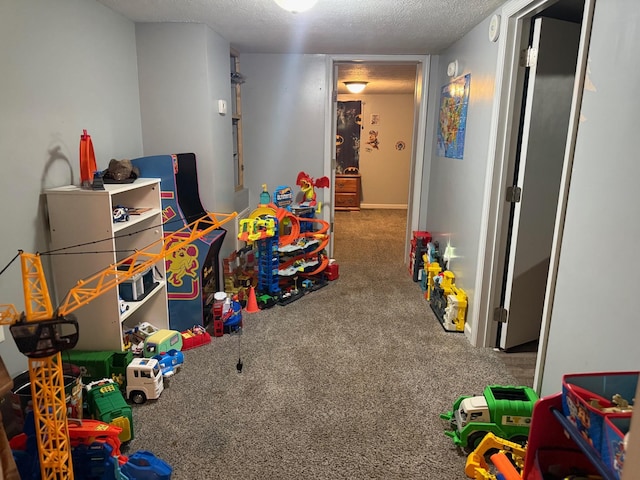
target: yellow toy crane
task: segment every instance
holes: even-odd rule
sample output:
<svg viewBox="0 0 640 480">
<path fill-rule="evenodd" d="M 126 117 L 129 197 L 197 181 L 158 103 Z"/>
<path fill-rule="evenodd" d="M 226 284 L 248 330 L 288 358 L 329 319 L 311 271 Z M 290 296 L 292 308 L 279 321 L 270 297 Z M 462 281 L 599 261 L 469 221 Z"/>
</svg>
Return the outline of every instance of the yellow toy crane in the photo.
<svg viewBox="0 0 640 480">
<path fill-rule="evenodd" d="M 29 358 L 29 370 L 42 480 L 74 480 L 69 435 L 67 426 L 66 403 L 61 356 L 60 352 L 74 347 L 78 339 L 78 325 L 76 320 L 68 315 L 119 284 L 143 272 L 167 256 L 215 230 L 236 216 L 235 212 L 231 214 L 208 213 L 196 221 L 170 234 L 86 279 L 79 281 L 68 293 L 54 313 L 39 254 L 19 253 L 21 263 L 25 311 L 19 315 L 14 305 L 0 305 L 0 325 L 9 325 L 18 349 Z"/>
<path fill-rule="evenodd" d="M 485 436 L 474 450 L 468 455 L 465 468 L 465 474 L 470 478 L 477 480 L 495 480 L 496 476 L 491 473 L 489 466 L 484 457 L 492 451 L 498 452 L 491 456 L 491 460 L 502 475 L 508 480 L 521 479 L 520 475 L 512 463 L 513 461 L 520 471 L 521 471 L 524 465 L 524 460 L 526 452 L 526 448 L 519 444 L 500 438 L 489 432 Z M 506 453 L 511 454 L 512 461 L 511 461 L 506 457 Z"/>
</svg>

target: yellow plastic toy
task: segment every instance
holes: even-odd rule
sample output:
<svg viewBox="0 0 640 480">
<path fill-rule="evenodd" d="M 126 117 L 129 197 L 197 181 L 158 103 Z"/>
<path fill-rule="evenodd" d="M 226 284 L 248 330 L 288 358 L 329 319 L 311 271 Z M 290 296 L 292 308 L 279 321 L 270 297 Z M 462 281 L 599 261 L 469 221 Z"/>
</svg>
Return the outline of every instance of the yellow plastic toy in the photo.
<svg viewBox="0 0 640 480">
<path fill-rule="evenodd" d="M 503 476 L 506 480 L 513 480 L 522 478 L 516 467 L 521 471 L 523 470 L 526 448 L 516 443 L 500 438 L 489 432 L 478 445 L 475 450 L 468 455 L 465 468 L 465 474 L 470 478 L 477 480 L 495 480 L 497 477 L 490 472 L 490 468 L 485 459 L 485 455 L 494 449 L 499 451 L 490 457 L 496 468 Z M 507 452 L 511 457 L 511 461 L 506 457 Z"/>
</svg>

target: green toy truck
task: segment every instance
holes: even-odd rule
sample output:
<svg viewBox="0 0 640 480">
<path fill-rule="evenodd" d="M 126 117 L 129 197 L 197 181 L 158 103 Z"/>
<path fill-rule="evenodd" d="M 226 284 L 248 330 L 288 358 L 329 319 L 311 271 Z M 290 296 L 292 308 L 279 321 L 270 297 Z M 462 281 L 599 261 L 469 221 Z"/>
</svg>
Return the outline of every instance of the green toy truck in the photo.
<svg viewBox="0 0 640 480">
<path fill-rule="evenodd" d="M 127 403 L 123 395 L 120 390 L 118 383 L 111 379 L 107 378 L 98 381 L 90 382 L 85 389 L 87 397 L 87 403 L 88 409 L 92 417 L 97 420 L 120 427 L 122 430 L 119 437 L 122 442 L 126 442 L 132 440 L 134 436 L 133 427 L 132 408 Z"/>
<path fill-rule="evenodd" d="M 116 351 L 85 351 L 67 350 L 62 353 L 63 361 L 80 367 L 82 380 L 85 385 L 91 382 L 109 378 L 115 381 L 119 384 L 120 389 L 124 391 L 126 387 L 126 382 L 127 368 L 134 358 L 133 353 L 129 351 L 124 352 Z"/>
<path fill-rule="evenodd" d="M 507 386 L 491 385 L 484 388 L 483 396 L 461 396 L 453 403 L 453 410 L 439 416 L 450 423 L 451 430 L 445 431 L 446 435 L 452 438 L 455 445 L 474 450 L 489 431 L 500 438 L 524 445 L 528 438 L 533 408 L 539 397 L 532 388 L 521 386 Z"/>
</svg>

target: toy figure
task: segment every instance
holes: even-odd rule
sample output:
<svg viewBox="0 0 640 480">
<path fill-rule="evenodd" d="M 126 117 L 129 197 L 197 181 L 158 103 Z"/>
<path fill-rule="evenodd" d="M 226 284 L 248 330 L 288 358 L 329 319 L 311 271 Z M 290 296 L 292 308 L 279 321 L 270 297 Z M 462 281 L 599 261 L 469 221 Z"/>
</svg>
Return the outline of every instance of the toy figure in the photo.
<svg viewBox="0 0 640 480">
<path fill-rule="evenodd" d="M 301 190 L 304 195 L 304 203 L 310 206 L 314 206 L 317 204 L 316 199 L 315 187 L 320 188 L 327 188 L 330 184 L 329 178 L 325 176 L 314 181 L 314 179 L 304 172 L 300 172 L 297 178 L 296 185 L 300 186 Z"/>
</svg>

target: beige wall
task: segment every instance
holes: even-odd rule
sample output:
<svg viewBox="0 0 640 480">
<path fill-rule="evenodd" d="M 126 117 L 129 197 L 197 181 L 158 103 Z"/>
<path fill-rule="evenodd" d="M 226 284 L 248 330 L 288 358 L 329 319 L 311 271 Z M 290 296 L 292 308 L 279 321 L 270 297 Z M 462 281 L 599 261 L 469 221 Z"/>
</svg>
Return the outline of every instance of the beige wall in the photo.
<svg viewBox="0 0 640 480">
<path fill-rule="evenodd" d="M 412 137 L 414 116 L 414 108 L 413 94 L 391 94 L 381 95 L 345 94 L 337 96 L 339 101 L 359 100 L 363 101 L 360 155 L 360 168 L 362 184 L 362 208 L 406 208 L 408 200 Z M 369 134 L 372 130 L 378 132 L 378 150 L 368 144 Z M 379 124 L 371 125 L 371 115 L 378 115 Z M 404 142 L 404 149 L 396 149 L 398 142 Z"/>
</svg>

